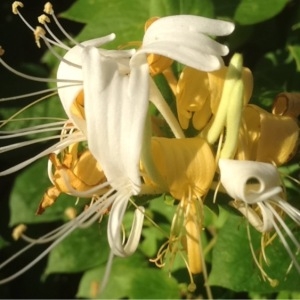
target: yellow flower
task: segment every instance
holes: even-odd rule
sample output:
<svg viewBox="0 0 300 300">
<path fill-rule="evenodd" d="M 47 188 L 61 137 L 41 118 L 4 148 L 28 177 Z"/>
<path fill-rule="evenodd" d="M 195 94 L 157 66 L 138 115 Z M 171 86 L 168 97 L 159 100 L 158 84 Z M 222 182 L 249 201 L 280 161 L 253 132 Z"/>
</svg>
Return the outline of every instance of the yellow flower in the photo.
<svg viewBox="0 0 300 300">
<path fill-rule="evenodd" d="M 183 129 L 187 129 L 191 120 L 192 120 L 192 124 L 195 129 L 199 130 L 203 129 L 208 122 L 217 112 L 222 95 L 224 84 L 228 71 L 228 67 L 223 66 L 221 69 L 211 72 L 204 72 L 189 67 L 185 67 L 182 72 L 178 81 L 176 99 L 179 122 Z M 247 68 L 243 68 L 241 72 L 241 77 L 244 84 L 244 90 L 243 99 L 244 105 L 248 102 L 252 94 L 253 82 L 251 71 Z"/>
<path fill-rule="evenodd" d="M 182 248 L 187 254 L 187 260 L 188 270 L 194 274 L 200 273 L 203 269 L 203 256 L 200 238 L 203 220 L 203 201 L 211 185 L 215 172 L 216 165 L 214 155 L 210 147 L 206 141 L 200 138 L 173 139 L 161 138 L 152 138 L 152 155 L 155 166 L 161 177 L 162 182 L 160 182 L 161 187 L 179 201 L 176 214 L 173 219 L 171 231 L 167 249 L 162 248 L 158 254 L 158 259 L 160 262 L 164 260 L 165 256 L 174 255 Z"/>
<path fill-rule="evenodd" d="M 249 160 L 273 163 L 278 166 L 282 165 L 293 157 L 297 150 L 299 134 L 299 128 L 296 119 L 288 116 L 274 115 L 255 105 L 247 105 L 243 111 L 242 124 L 240 131 L 239 141 L 236 159 L 241 160 Z"/>
<path fill-rule="evenodd" d="M 102 171 L 96 160 L 88 149 L 84 150 L 81 152 L 78 151 L 79 144 L 72 144 L 64 151 L 58 154 L 52 153 L 49 158 L 54 171 L 50 176 L 51 181 L 53 182 L 53 186 L 48 189 L 44 195 L 42 200 L 38 207 L 37 214 L 43 213 L 46 208 L 54 204 L 58 196 L 62 193 L 69 194 L 76 196 L 77 192 L 82 192 L 87 191 L 86 198 L 93 198 L 93 195 L 101 195 L 108 191 L 108 188 L 101 188 L 101 186 L 106 180 L 103 170 Z M 98 191 L 93 189 L 94 188 L 100 187 Z"/>
</svg>

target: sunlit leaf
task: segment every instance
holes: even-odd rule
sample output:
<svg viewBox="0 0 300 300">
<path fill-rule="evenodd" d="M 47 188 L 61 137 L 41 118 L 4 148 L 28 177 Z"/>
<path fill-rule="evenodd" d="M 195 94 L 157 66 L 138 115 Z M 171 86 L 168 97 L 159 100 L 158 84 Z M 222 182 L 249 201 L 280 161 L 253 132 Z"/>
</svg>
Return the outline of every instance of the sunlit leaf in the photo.
<svg viewBox="0 0 300 300">
<path fill-rule="evenodd" d="M 47 267 L 44 274 L 59 273 L 72 273 L 84 271 L 102 264 L 107 261 L 108 257 L 109 249 L 106 234 L 106 223 L 104 220 L 103 222 L 94 224 L 87 228 L 81 229 L 77 229 L 52 250 L 49 256 Z"/>
<path fill-rule="evenodd" d="M 150 16 L 159 16 L 159 17 L 171 15 L 182 14 L 187 14 L 203 16 L 208 17 L 213 17 L 214 13 L 214 7 L 211 0 L 205 0 L 201 1 L 193 0 L 162 0 L 149 0 L 150 6 Z"/>
<path fill-rule="evenodd" d="M 137 253 L 132 256 L 127 258 L 115 258 L 112 268 L 108 283 L 103 292 L 97 297 L 97 293 L 99 290 L 100 283 L 105 271 L 105 266 L 93 269 L 85 273 L 81 281 L 77 297 L 85 298 L 116 299 L 126 298 L 133 299 L 179 299 L 179 290 L 177 282 L 166 273 L 154 268 L 147 268 L 146 261 Z"/>
<path fill-rule="evenodd" d="M 265 1 L 257 0 L 242 0 L 238 6 L 234 17 L 235 21 L 241 24 L 245 25 L 249 25 L 261 22 L 271 18 L 281 12 L 288 2 L 288 0 L 263 0 Z"/>
<path fill-rule="evenodd" d="M 213 250 L 212 269 L 209 279 L 210 284 L 224 287 L 236 291 L 250 291 L 262 293 L 271 293 L 276 291 L 285 290 L 300 291 L 299 280 L 299 276 L 294 267 L 288 272 L 291 260 L 283 246 L 277 239 L 266 249 L 266 254 L 269 262 L 269 266 L 263 263 L 264 269 L 268 275 L 272 279 L 272 283 L 263 280 L 262 276 L 258 268 L 255 264 L 250 249 L 250 242 L 247 233 L 246 220 L 238 216 L 230 215 L 223 227 L 219 232 L 217 241 Z M 259 255 L 260 247 L 260 234 L 251 228 L 251 240 L 255 253 Z M 295 235 L 299 238 L 299 233 Z"/>
<path fill-rule="evenodd" d="M 111 1 L 99 0 L 92 1 L 78 0 L 68 11 L 63 14 L 63 17 L 73 20 L 86 23 L 86 25 L 77 38 L 80 41 L 91 39 L 109 34 L 113 32 L 117 35 L 116 41 L 109 44 L 110 48 L 125 44 L 129 42 L 142 40 L 144 29 L 144 25 L 149 17 L 149 2 L 142 0 L 132 0 L 128 1 L 118 0 Z"/>
</svg>

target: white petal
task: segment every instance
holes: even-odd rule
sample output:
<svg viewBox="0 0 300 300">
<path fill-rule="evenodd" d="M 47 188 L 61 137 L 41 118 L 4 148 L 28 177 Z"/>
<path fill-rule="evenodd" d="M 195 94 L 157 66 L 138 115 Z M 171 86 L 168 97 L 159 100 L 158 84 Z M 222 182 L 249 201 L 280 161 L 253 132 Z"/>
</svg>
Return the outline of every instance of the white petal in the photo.
<svg viewBox="0 0 300 300">
<path fill-rule="evenodd" d="M 68 86 L 72 83 L 64 82 L 57 82 L 58 89 L 58 93 L 64 109 L 70 120 L 72 120 L 75 125 L 85 133 L 85 122 L 73 115 L 71 111 L 71 107 L 74 101 L 82 89 L 82 85 L 76 85 L 68 87 L 63 86 Z M 87 46 L 100 46 L 106 43 L 112 41 L 115 37 L 114 33 L 106 36 L 99 38 L 86 41 L 81 44 L 77 45 L 68 51 L 64 56 L 65 61 L 68 61 L 74 64 L 81 66 L 82 64 L 82 50 Z M 77 68 L 72 65 L 62 61 L 59 66 L 57 72 L 57 79 L 74 80 L 83 81 L 82 68 Z"/>
<path fill-rule="evenodd" d="M 145 33 L 142 46 L 133 58 L 133 60 L 140 54 L 150 53 L 159 54 L 173 59 L 184 64 L 197 69 L 205 71 L 212 71 L 220 68 L 223 64 L 221 56 L 227 55 L 229 51 L 228 47 L 220 44 L 204 34 L 226 35 L 232 32 L 235 26 L 231 23 L 194 16 L 181 15 L 162 18 L 152 23 Z"/>
<path fill-rule="evenodd" d="M 144 39 L 155 39 L 157 32 L 173 30 L 173 32 L 185 32 L 187 31 L 204 33 L 210 35 L 221 36 L 228 35 L 233 32 L 234 28 L 234 24 L 230 22 L 212 19 L 207 18 L 198 16 L 190 15 L 179 15 L 175 16 L 170 16 L 161 18 L 151 24 L 147 30 Z"/>
<path fill-rule="evenodd" d="M 109 244 L 114 254 L 118 256 L 123 257 L 128 256 L 134 253 L 139 244 L 143 224 L 144 214 L 144 208 L 140 207 L 137 209 L 135 211 L 134 217 L 130 234 L 127 241 L 125 245 L 123 245 L 122 240 L 122 235 L 121 228 L 123 219 L 127 206 L 129 197 L 125 195 L 121 195 L 115 200 L 113 204 L 110 212 L 107 231 L 108 239 Z"/>
<path fill-rule="evenodd" d="M 281 193 L 282 189 L 280 186 L 280 179 L 276 167 L 270 164 L 266 163 L 251 161 L 242 161 L 227 159 L 220 159 L 219 164 L 221 176 L 221 182 L 227 192 L 232 198 L 242 200 L 249 204 L 261 202 L 269 199 Z M 255 186 L 249 182 L 254 179 L 259 183 Z"/>
<path fill-rule="evenodd" d="M 133 58 L 133 61 L 139 54 L 150 53 L 159 54 L 164 56 L 169 57 L 183 64 L 191 67 L 196 69 L 208 72 L 216 70 L 223 66 L 223 62 L 220 56 L 210 54 L 201 52 L 202 49 L 203 48 L 196 44 L 195 43 L 194 48 L 187 48 L 184 44 L 178 43 L 171 43 L 164 41 L 158 41 L 148 45 L 143 46 L 137 53 Z"/>
<path fill-rule="evenodd" d="M 83 62 L 84 89 L 85 99 L 85 110 L 87 125 L 87 130 L 89 149 L 101 165 L 108 180 L 117 191 L 119 186 L 125 179 L 131 186 L 132 193 L 135 194 L 139 192 L 140 183 L 139 164 L 143 133 L 148 105 L 148 91 L 149 81 L 148 68 L 145 57 L 143 64 L 133 68 L 130 75 L 120 74 L 116 59 L 105 56 L 96 48 L 88 48 L 84 49 Z"/>
</svg>

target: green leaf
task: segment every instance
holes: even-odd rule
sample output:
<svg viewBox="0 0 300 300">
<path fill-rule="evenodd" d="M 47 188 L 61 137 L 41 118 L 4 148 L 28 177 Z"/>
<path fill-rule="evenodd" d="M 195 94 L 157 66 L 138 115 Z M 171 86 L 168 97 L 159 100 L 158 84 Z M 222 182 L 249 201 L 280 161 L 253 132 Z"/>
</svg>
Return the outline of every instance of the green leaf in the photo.
<svg viewBox="0 0 300 300">
<path fill-rule="evenodd" d="M 79 0 L 66 12 L 62 16 L 68 19 L 86 23 L 86 25 L 77 38 L 80 41 L 82 41 L 99 37 L 115 32 L 117 36 L 116 41 L 109 44 L 108 47 L 114 47 L 134 41 L 141 41 L 143 36 L 145 23 L 149 17 L 149 5 L 148 1 L 140 0 L 128 0 L 130 1 L 116 0 L 112 1 L 100 0 L 89 1 L 83 0 Z"/>
<path fill-rule="evenodd" d="M 213 250 L 212 269 L 209 279 L 210 284 L 224 287 L 236 291 L 250 291 L 260 293 L 271 293 L 283 290 L 300 291 L 299 280 L 299 275 L 294 267 L 287 273 L 291 260 L 285 249 L 278 239 L 278 236 L 266 249 L 266 255 L 269 262 L 269 267 L 263 262 L 264 269 L 268 275 L 273 281 L 273 287 L 268 281 L 264 281 L 258 268 L 254 262 L 250 248 L 250 242 L 247 235 L 246 220 L 238 216 L 231 214 L 223 227 L 219 232 L 216 244 Z M 258 254 L 260 250 L 260 233 L 251 228 L 251 240 L 255 253 Z M 296 239 L 300 237 L 298 232 Z"/>
<path fill-rule="evenodd" d="M 59 197 L 56 203 L 50 207 L 41 215 L 36 215 L 35 213 L 42 198 L 47 188 L 52 186 L 47 174 L 47 159 L 45 158 L 34 163 L 20 174 L 16 179 L 10 198 L 10 205 L 11 211 L 10 222 L 10 226 L 22 223 L 38 223 L 55 221 L 64 219 L 64 212 L 67 207 L 74 207 L 76 199 L 74 197 L 66 196 Z"/>
<path fill-rule="evenodd" d="M 243 25 L 249 25 L 258 23 L 269 19 L 273 17 L 282 11 L 288 2 L 288 0 L 242 0 L 235 11 L 234 20 L 239 23 Z"/>
<path fill-rule="evenodd" d="M 111 271 L 107 285 L 101 294 L 97 296 L 98 290 L 105 271 L 105 266 L 94 269 L 86 272 L 82 278 L 77 295 L 77 297 L 82 298 L 121 299 L 121 298 L 138 299 L 160 299 L 179 299 L 179 288 L 177 282 L 165 272 L 158 269 L 147 267 L 145 258 L 137 253 L 132 256 L 127 258 L 120 258 L 116 257 L 113 262 Z"/>
<path fill-rule="evenodd" d="M 67 237 L 51 251 L 49 257 L 45 274 L 48 275 L 52 273 L 72 273 L 84 271 L 105 263 L 108 258 L 109 250 L 106 231 L 106 221 L 103 220 L 101 223 L 96 223 L 87 228 L 82 229 L 78 228 Z"/>
<path fill-rule="evenodd" d="M 161 17 L 165 16 L 181 14 L 186 14 L 197 15 L 207 17 L 214 17 L 214 7 L 211 0 L 205 0 L 201 1 L 195 0 L 150 0 L 150 16 L 157 16 Z"/>
</svg>

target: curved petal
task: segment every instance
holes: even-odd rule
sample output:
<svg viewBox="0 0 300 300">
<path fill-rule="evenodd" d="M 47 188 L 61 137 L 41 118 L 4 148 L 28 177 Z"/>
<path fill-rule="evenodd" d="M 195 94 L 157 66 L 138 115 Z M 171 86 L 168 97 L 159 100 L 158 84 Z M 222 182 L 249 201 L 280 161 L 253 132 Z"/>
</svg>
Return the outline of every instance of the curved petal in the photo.
<svg viewBox="0 0 300 300">
<path fill-rule="evenodd" d="M 249 204 L 261 202 L 269 199 L 281 193 L 282 189 L 280 186 L 280 178 L 278 173 L 276 167 L 271 164 L 251 161 L 240 161 L 228 159 L 220 159 L 219 164 L 221 176 L 221 182 L 227 192 L 232 198 L 241 200 Z"/>
<path fill-rule="evenodd" d="M 167 31 L 171 29 L 174 33 L 187 31 L 194 32 L 199 32 L 204 33 L 208 35 L 223 36 L 228 35 L 232 33 L 234 29 L 234 24 L 230 22 L 212 19 L 198 16 L 190 15 L 178 15 L 174 16 L 169 16 L 158 19 L 154 22 L 148 27 L 145 35 L 145 39 L 152 38 L 156 36 L 157 32 L 163 31 Z"/>
<path fill-rule="evenodd" d="M 133 59 L 140 54 L 151 53 L 162 55 L 173 59 L 181 63 L 199 70 L 207 71 L 207 72 L 216 70 L 223 66 L 223 62 L 220 56 L 217 56 L 210 54 L 202 52 L 202 47 L 195 43 L 193 48 L 189 48 L 182 43 L 186 42 L 179 39 L 177 42 L 171 43 L 168 41 L 156 41 L 144 46 L 140 49 L 137 52 Z"/>
<path fill-rule="evenodd" d="M 139 243 L 140 238 L 143 224 L 144 214 L 144 207 L 138 207 L 135 211 L 134 217 L 131 230 L 127 241 L 124 246 L 122 242 L 121 228 L 123 219 L 127 206 L 129 197 L 128 199 L 126 196 L 117 197 L 112 206 L 108 222 L 107 234 L 108 236 L 108 241 L 112 250 L 114 254 L 121 257 L 125 257 L 130 255 L 134 253 Z"/>
<path fill-rule="evenodd" d="M 85 109 L 87 128 L 88 145 L 90 150 L 102 167 L 107 178 L 113 187 L 117 190 L 121 180 L 126 180 L 131 187 L 132 193 L 136 195 L 139 191 L 140 183 L 139 164 L 143 133 L 148 105 L 148 90 L 149 82 L 148 67 L 146 61 L 146 57 L 144 57 L 144 63 L 140 62 L 140 65 L 132 68 L 130 75 L 122 74 L 119 71 L 116 59 L 110 58 L 101 54 L 99 50 L 95 48 L 86 48 L 83 52 L 83 66 L 85 102 Z"/>
<path fill-rule="evenodd" d="M 161 18 L 152 23 L 146 31 L 143 40 L 143 45 L 137 52 L 137 56 L 142 53 L 162 55 L 171 58 L 191 67 L 201 70 L 208 71 L 212 71 L 220 68 L 223 64 L 221 57 L 229 52 L 228 47 L 220 44 L 208 37 L 207 34 L 220 36 L 230 34 L 234 29 L 234 25 L 228 22 L 187 15 L 180 15 Z"/>
</svg>

